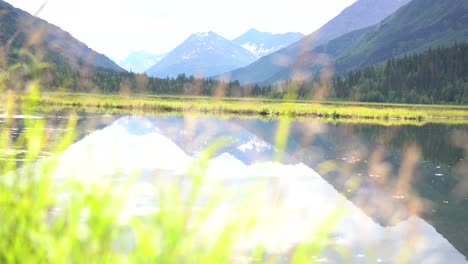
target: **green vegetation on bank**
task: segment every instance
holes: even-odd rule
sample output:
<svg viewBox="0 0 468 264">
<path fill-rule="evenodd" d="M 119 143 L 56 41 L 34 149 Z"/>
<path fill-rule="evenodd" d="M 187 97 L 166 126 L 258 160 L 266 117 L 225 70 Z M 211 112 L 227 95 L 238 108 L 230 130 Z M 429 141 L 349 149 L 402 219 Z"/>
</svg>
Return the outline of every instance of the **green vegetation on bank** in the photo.
<svg viewBox="0 0 468 264">
<path fill-rule="evenodd" d="M 356 103 L 351 102 L 311 101 L 306 100 L 290 101 L 250 98 L 219 98 L 196 96 L 133 96 L 96 94 L 54 93 L 45 93 L 36 103 L 41 107 L 51 109 L 96 109 L 102 111 L 138 112 L 142 111 L 146 113 L 153 112 L 160 112 L 226 114 L 272 117 L 306 118 L 317 117 L 333 120 L 361 120 L 388 121 L 445 122 L 468 123 L 468 106 L 452 106 L 436 105 L 432 106 L 420 105 Z M 16 97 L 21 100 L 22 96 Z"/>
</svg>

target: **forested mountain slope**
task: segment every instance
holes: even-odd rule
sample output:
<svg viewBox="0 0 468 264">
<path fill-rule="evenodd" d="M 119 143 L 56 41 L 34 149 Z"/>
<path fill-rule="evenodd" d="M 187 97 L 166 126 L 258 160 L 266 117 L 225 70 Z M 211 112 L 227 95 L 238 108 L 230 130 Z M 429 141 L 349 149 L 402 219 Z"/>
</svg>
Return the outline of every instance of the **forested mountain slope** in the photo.
<svg viewBox="0 0 468 264">
<path fill-rule="evenodd" d="M 449 46 L 457 42 L 459 43 L 468 41 L 468 1 L 464 0 L 414 0 L 372 28 L 360 42 L 339 56 L 336 60 L 335 64 L 338 72 L 344 73 L 351 69 L 356 69 L 364 66 L 376 64 L 383 62 L 388 59 L 405 54 L 424 51 L 431 47 Z"/>
</svg>

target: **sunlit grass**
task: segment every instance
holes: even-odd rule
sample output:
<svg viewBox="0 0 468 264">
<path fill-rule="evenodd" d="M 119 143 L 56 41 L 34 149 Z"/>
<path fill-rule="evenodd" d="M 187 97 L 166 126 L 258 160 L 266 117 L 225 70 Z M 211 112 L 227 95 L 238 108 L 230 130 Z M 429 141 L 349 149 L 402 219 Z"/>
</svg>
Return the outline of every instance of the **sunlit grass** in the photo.
<svg viewBox="0 0 468 264">
<path fill-rule="evenodd" d="M 446 123 L 457 124 L 468 124 L 468 107 L 460 106 L 434 105 L 429 106 L 423 105 L 383 104 L 367 103 L 303 101 L 291 102 L 279 100 L 251 99 L 232 99 L 204 97 L 180 96 L 131 96 L 92 94 L 80 94 L 46 93 L 38 99 L 37 104 L 39 108 L 48 110 L 59 109 L 67 109 L 114 113 L 162 113 L 166 112 L 183 114 L 192 113 L 233 116 L 251 116 L 267 118 L 290 118 L 294 119 L 319 118 L 335 122 L 352 122 L 377 123 L 386 125 L 403 124 Z M 16 96 L 20 100 L 24 100 L 24 96 Z"/>
</svg>

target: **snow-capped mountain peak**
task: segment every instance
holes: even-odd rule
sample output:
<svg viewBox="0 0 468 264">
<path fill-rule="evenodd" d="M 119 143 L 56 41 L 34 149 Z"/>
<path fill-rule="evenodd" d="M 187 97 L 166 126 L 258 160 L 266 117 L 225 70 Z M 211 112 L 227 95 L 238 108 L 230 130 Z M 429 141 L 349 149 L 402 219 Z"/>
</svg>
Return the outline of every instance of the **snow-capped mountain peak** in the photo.
<svg viewBox="0 0 468 264">
<path fill-rule="evenodd" d="M 198 37 L 208 37 L 210 34 L 210 32 L 201 32 L 194 34 Z"/>
<path fill-rule="evenodd" d="M 222 36 L 220 36 L 214 32 L 212 31 L 208 31 L 210 32 L 198 32 L 194 34 L 190 35 L 193 37 L 201 38 L 216 37 L 216 38 L 220 37 Z"/>
<path fill-rule="evenodd" d="M 200 77 L 208 77 L 241 67 L 243 67 L 253 62 L 255 58 L 251 53 L 238 45 L 211 31 L 195 33 L 191 35 L 182 43 L 171 52 L 162 60 L 149 69 L 147 72 L 150 75 L 163 78 L 168 77 L 175 77 L 182 73 L 189 75 L 196 75 Z"/>
</svg>

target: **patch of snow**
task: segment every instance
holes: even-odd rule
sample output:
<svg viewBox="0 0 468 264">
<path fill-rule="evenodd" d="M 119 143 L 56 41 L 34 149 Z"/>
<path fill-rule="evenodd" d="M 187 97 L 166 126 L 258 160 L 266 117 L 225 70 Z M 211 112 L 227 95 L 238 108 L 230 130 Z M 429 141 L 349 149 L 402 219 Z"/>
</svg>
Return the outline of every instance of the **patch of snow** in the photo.
<svg viewBox="0 0 468 264">
<path fill-rule="evenodd" d="M 201 38 L 206 37 L 210 36 L 209 35 L 209 32 L 200 32 L 196 33 L 196 36 Z"/>
<path fill-rule="evenodd" d="M 257 153 L 266 149 L 270 150 L 272 146 L 264 141 L 257 140 L 259 139 L 251 138 L 248 142 L 241 145 L 237 147 L 237 149 L 243 152 L 244 152 L 255 150 Z"/>
<path fill-rule="evenodd" d="M 146 60 L 144 63 L 146 67 L 147 66 L 149 67 L 155 64 L 161 60 L 162 59 L 157 58 L 159 59 L 154 60 L 148 59 L 150 60 Z"/>
<path fill-rule="evenodd" d="M 256 57 L 259 58 L 269 54 L 279 49 L 279 47 L 274 47 L 269 49 L 265 48 L 263 48 L 263 44 L 262 44 L 259 46 L 258 46 L 254 44 L 247 43 L 240 46 L 247 50 Z"/>
<path fill-rule="evenodd" d="M 257 51 L 257 46 L 254 44 L 251 45 L 250 43 L 247 43 L 240 46 L 242 47 L 250 52 L 255 55 Z"/>
</svg>

